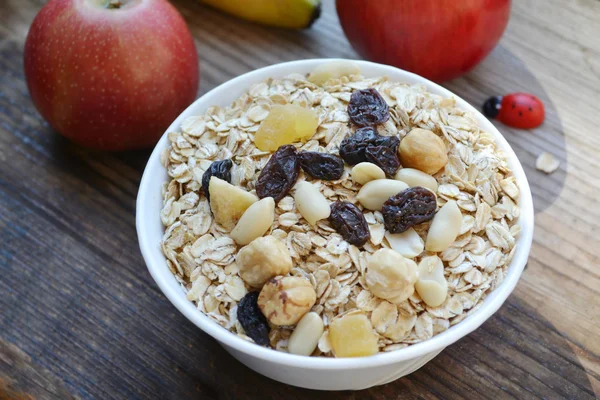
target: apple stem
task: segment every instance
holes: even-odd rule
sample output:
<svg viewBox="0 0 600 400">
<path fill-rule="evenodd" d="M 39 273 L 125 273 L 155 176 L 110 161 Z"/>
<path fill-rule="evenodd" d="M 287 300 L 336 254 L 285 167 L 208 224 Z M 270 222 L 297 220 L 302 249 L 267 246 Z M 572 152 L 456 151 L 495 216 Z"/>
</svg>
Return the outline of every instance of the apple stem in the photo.
<svg viewBox="0 0 600 400">
<path fill-rule="evenodd" d="M 119 9 L 122 5 L 122 4 L 121 0 L 109 0 L 106 7 L 109 9 Z"/>
</svg>

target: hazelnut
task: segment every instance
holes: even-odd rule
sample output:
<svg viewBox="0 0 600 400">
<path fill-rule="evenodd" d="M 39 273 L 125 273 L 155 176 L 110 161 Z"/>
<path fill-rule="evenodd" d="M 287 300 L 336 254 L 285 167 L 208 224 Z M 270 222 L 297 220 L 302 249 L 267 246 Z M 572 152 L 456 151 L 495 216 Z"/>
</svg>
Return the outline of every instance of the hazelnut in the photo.
<svg viewBox="0 0 600 400">
<path fill-rule="evenodd" d="M 365 279 L 368 289 L 376 296 L 394 303 L 400 303 L 409 298 L 414 292 L 414 286 L 417 279 L 417 266 L 414 261 L 404 257 L 395 251 L 390 249 L 380 249 L 371 255 L 367 263 L 367 271 L 365 275 Z"/>
<path fill-rule="evenodd" d="M 417 128 L 410 131 L 402 140 L 398 150 L 401 163 L 403 167 L 414 168 L 429 174 L 434 174 L 444 167 L 448 161 L 447 150 L 444 141 L 439 136 L 428 130 Z"/>
<path fill-rule="evenodd" d="M 271 323 L 275 325 L 294 325 L 309 311 L 316 301 L 316 293 L 309 281 L 303 278 L 295 277 L 286 277 L 280 276 L 271 279 L 265 284 L 260 293 L 258 299 L 258 305 L 262 312 Z"/>
<path fill-rule="evenodd" d="M 288 249 L 284 243 L 272 236 L 266 236 L 257 238 L 241 249 L 236 256 L 236 261 L 240 269 L 239 274 L 244 281 L 249 285 L 255 287 L 260 287 L 269 279 L 275 276 L 288 274 L 293 265 L 291 257 Z"/>
</svg>

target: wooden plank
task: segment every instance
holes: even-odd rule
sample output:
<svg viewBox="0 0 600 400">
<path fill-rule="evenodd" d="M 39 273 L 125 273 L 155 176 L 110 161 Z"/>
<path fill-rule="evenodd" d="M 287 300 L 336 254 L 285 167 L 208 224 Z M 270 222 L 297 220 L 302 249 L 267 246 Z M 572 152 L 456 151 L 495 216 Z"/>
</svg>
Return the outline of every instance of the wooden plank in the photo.
<svg viewBox="0 0 600 400">
<path fill-rule="evenodd" d="M 75 398 L 66 391 L 62 382 L 35 364 L 29 356 L 21 351 L 14 345 L 0 340 L 0 372 L 3 376 L 0 380 L 0 399 L 6 400 L 61 399 L 67 400 Z"/>
</svg>

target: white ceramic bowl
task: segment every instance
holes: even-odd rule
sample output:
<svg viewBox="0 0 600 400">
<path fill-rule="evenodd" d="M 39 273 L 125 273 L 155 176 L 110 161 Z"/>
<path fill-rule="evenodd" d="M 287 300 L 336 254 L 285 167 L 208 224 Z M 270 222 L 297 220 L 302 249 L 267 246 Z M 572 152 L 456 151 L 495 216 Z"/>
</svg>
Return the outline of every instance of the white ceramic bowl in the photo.
<svg viewBox="0 0 600 400">
<path fill-rule="evenodd" d="M 498 309 L 513 290 L 526 264 L 532 240 L 534 214 L 530 189 L 524 172 L 515 154 L 499 131 L 482 115 L 468 103 L 444 88 L 417 75 L 392 67 L 364 61 L 352 61 L 359 65 L 365 78 L 385 75 L 394 81 L 423 84 L 433 93 L 455 97 L 459 107 L 474 112 L 482 128 L 494 135 L 500 148 L 506 153 L 520 189 L 520 218 L 521 232 L 517 242 L 517 249 L 504 282 L 487 297 L 479 310 L 458 324 L 428 340 L 397 351 L 361 358 L 326 358 L 298 356 L 265 348 L 243 340 L 215 323 L 199 311 L 186 297 L 182 289 L 168 268 L 159 245 L 164 231 L 159 215 L 162 206 L 161 185 L 169 178 L 159 160 L 161 152 L 169 145 L 166 133 L 161 138 L 151 156 L 144 172 L 138 194 L 136 222 L 141 251 L 149 270 L 159 287 L 176 308 L 201 329 L 214 338 L 233 356 L 252 369 L 275 380 L 300 387 L 324 390 L 356 390 L 387 383 L 413 372 L 432 359 L 446 347 L 476 329 Z M 195 101 L 174 121 L 167 131 L 178 130 L 182 121 L 188 117 L 202 114 L 211 105 L 228 106 L 252 85 L 271 77 L 281 77 L 293 73 L 308 73 L 316 66 L 331 59 L 311 59 L 278 64 L 246 73 L 219 86 Z"/>
</svg>

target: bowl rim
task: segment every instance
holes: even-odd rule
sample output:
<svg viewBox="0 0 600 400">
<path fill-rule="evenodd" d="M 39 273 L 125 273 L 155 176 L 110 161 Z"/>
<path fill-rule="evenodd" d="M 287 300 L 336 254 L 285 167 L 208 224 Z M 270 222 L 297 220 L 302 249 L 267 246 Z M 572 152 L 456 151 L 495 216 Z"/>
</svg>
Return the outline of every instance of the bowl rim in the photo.
<svg viewBox="0 0 600 400">
<path fill-rule="evenodd" d="M 413 73 L 390 66 L 366 61 L 335 58 L 319 58 L 284 62 L 257 69 L 238 76 L 216 87 L 197 99 L 180 114 L 164 133 L 154 149 L 145 168 L 139 188 L 136 204 L 136 227 L 141 252 L 149 271 L 159 288 L 177 309 L 194 324 L 221 343 L 247 355 L 282 365 L 321 370 L 355 369 L 388 365 L 419 357 L 442 349 L 470 333 L 477 328 L 499 309 L 515 287 L 527 262 L 533 236 L 534 212 L 530 188 L 523 169 L 516 155 L 506 140 L 493 124 L 476 109 L 457 95 L 435 83 Z M 295 67 L 298 71 L 311 69 L 320 64 L 332 61 L 346 61 L 355 63 L 361 68 L 373 69 L 377 72 L 368 76 L 389 76 L 390 80 L 405 81 L 426 86 L 427 90 L 447 97 L 455 98 L 458 106 L 475 114 L 480 127 L 493 135 L 499 147 L 504 151 L 520 189 L 520 210 L 519 223 L 521 231 L 517 240 L 518 245 L 502 284 L 486 297 L 478 310 L 457 324 L 427 340 L 390 352 L 381 352 L 370 357 L 338 358 L 299 356 L 259 346 L 243 339 L 217 324 L 199 310 L 187 299 L 179 284 L 176 290 L 160 276 L 166 268 L 174 281 L 174 275 L 168 270 L 165 257 L 156 257 L 153 253 L 159 245 L 148 238 L 148 219 L 144 217 L 150 204 L 146 199 L 146 193 L 164 182 L 156 180 L 152 170 L 159 167 L 165 169 L 160 162 L 161 153 L 168 143 L 167 133 L 178 129 L 185 118 L 203 113 L 211 104 L 201 104 L 219 93 L 225 93 L 242 82 L 246 91 L 252 84 L 264 81 L 263 75 L 270 77 L 280 77 L 286 75 L 278 72 Z M 160 208 L 153 213 L 159 218 Z M 200 107 L 203 111 L 193 111 Z"/>
</svg>

